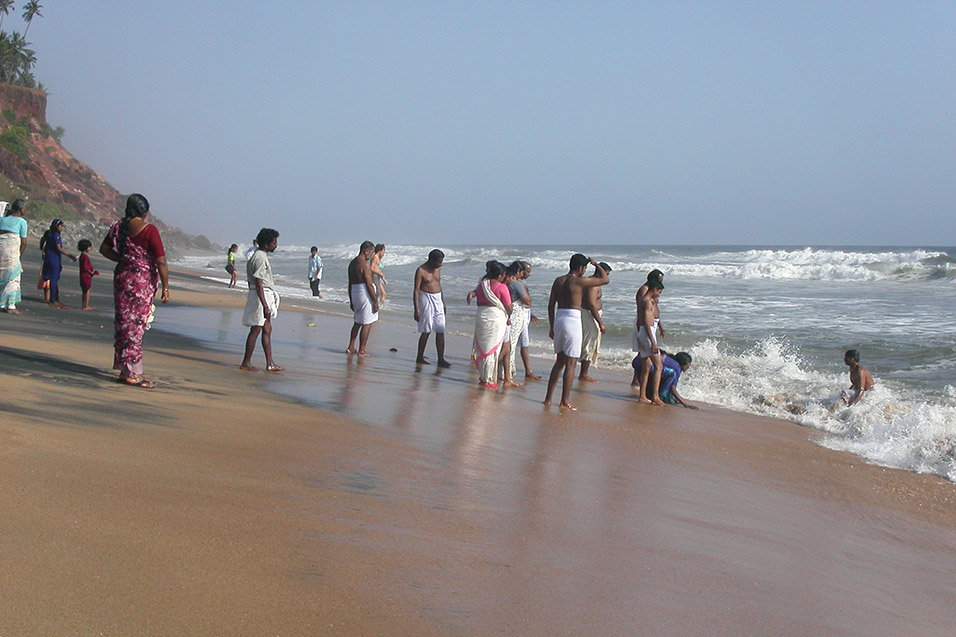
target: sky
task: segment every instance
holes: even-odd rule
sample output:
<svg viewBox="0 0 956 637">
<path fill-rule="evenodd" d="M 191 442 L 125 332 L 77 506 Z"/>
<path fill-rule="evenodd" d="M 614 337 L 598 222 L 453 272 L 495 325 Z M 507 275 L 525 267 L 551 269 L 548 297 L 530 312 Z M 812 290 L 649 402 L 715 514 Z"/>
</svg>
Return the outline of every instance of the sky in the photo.
<svg viewBox="0 0 956 637">
<path fill-rule="evenodd" d="M 49 92 L 47 120 L 66 129 L 63 145 L 123 193 L 142 192 L 160 219 L 223 244 L 248 242 L 263 225 L 277 229 L 287 245 L 375 242 L 417 244 L 539 244 L 956 245 L 956 2 L 454 2 L 303 2 L 94 0 L 71 2 L 46 1 L 26 36 L 39 59 L 34 72 Z M 9 15 L 2 28 L 21 29 L 23 20 Z"/>
</svg>

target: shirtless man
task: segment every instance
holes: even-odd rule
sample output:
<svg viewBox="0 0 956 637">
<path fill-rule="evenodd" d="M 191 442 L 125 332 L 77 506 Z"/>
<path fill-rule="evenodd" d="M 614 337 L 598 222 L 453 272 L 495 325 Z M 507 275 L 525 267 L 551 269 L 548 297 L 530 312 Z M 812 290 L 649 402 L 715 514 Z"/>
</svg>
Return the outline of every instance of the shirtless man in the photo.
<svg viewBox="0 0 956 637">
<path fill-rule="evenodd" d="M 657 304 L 660 295 L 663 290 L 663 284 L 658 280 L 649 280 L 646 284 L 649 292 L 642 296 L 638 295 L 638 302 L 636 327 L 633 340 L 632 349 L 639 352 L 642 358 L 639 386 L 639 397 L 641 402 L 661 406 L 665 405 L 659 396 L 659 389 L 662 370 L 662 359 L 657 338 L 659 319 Z M 650 376 L 651 382 L 648 388 L 648 381 Z M 646 398 L 650 395 L 651 399 Z"/>
<path fill-rule="evenodd" d="M 852 349 L 845 352 L 844 363 L 851 368 L 849 372 L 851 387 L 842 391 L 841 396 L 842 400 L 849 406 L 856 404 L 861 400 L 865 391 L 871 389 L 876 385 L 870 372 L 859 364 L 859 354 L 857 350 Z"/>
<path fill-rule="evenodd" d="M 384 244 L 378 244 L 374 246 L 374 253 L 371 259 L 370 267 L 373 278 L 373 283 L 377 290 L 379 304 L 383 306 L 386 298 L 386 289 L 387 283 L 381 263 L 385 255 L 386 249 Z"/>
<path fill-rule="evenodd" d="M 348 267 L 348 274 L 350 307 L 354 314 L 354 324 L 351 330 L 349 343 L 346 353 L 350 355 L 356 352 L 354 345 L 356 337 L 360 332 L 358 355 L 362 357 L 369 357 L 366 347 L 372 324 L 378 320 L 378 302 L 375 288 L 372 281 L 370 262 L 374 252 L 374 243 L 365 240 L 361 245 L 358 255 L 351 261 Z"/>
<path fill-rule="evenodd" d="M 427 261 L 416 269 L 414 281 L 413 296 L 414 318 L 417 323 L 420 334 L 416 363 L 420 365 L 428 363 L 423 354 L 430 334 L 434 331 L 438 360 L 437 367 L 446 368 L 451 366 L 444 357 L 445 339 L 445 320 L 446 308 L 441 287 L 440 272 L 445 254 L 437 248 L 429 253 Z"/>
<path fill-rule="evenodd" d="M 607 331 L 602 319 L 603 304 L 602 300 L 603 292 L 601 287 L 594 287 L 585 290 L 582 301 L 582 316 L 583 336 L 582 355 L 580 360 L 581 368 L 579 380 L 590 382 L 599 382 L 589 376 L 588 372 L 591 365 L 596 363 L 598 356 L 601 340 L 601 335 Z M 602 262 L 595 269 L 595 277 L 598 270 L 603 270 L 609 275 L 611 268 L 607 263 Z"/>
<path fill-rule="evenodd" d="M 638 306 L 640 305 L 640 301 L 647 293 L 649 289 L 648 285 L 652 281 L 656 280 L 663 284 L 664 273 L 658 269 L 654 269 L 648 273 L 646 282 L 637 291 L 635 299 Z M 666 332 L 659 319 L 660 317 L 659 310 L 655 304 L 656 317 L 658 320 L 658 330 L 661 337 L 666 336 Z"/>
<path fill-rule="evenodd" d="M 554 389 L 563 370 L 563 382 L 560 408 L 576 410 L 569 402 L 569 397 L 577 361 L 581 355 L 582 328 L 581 319 L 581 306 L 584 293 L 588 288 L 601 286 L 608 283 L 607 272 L 597 266 L 593 277 L 583 277 L 588 264 L 599 266 L 596 261 L 578 252 L 571 257 L 569 273 L 556 278 L 552 286 L 548 307 L 550 329 L 549 334 L 553 341 L 557 358 L 550 375 L 544 405 L 550 406 Z"/>
</svg>

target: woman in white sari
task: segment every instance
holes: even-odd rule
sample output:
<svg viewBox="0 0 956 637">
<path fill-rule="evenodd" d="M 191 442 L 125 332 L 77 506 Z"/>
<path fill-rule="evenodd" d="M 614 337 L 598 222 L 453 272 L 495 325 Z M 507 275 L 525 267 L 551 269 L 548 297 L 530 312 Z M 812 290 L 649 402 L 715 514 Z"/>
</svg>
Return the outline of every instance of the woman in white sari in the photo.
<svg viewBox="0 0 956 637">
<path fill-rule="evenodd" d="M 479 373 L 479 382 L 482 387 L 497 388 L 497 377 L 499 357 L 501 346 L 504 341 L 512 308 L 509 290 L 503 282 L 506 275 L 506 267 L 498 261 L 488 261 L 486 265 L 486 275 L 481 281 L 476 292 L 478 303 L 475 332 L 475 363 Z"/>
<path fill-rule="evenodd" d="M 27 223 L 23 216 L 25 210 L 26 202 L 22 199 L 16 199 L 5 212 L 0 221 L 0 310 L 7 313 L 14 314 L 20 313 L 15 304 L 21 300 L 21 288 L 20 284 L 22 271 L 21 256 L 27 246 Z"/>
</svg>

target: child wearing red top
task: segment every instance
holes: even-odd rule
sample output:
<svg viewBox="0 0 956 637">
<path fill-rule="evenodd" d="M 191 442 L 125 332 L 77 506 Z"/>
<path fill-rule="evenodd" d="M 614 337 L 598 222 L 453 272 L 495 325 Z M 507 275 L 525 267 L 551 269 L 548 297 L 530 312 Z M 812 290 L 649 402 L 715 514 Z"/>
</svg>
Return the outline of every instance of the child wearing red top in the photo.
<svg viewBox="0 0 956 637">
<path fill-rule="evenodd" d="M 82 310 L 90 310 L 94 309 L 89 304 L 91 289 L 92 277 L 100 273 L 93 268 L 91 259 L 88 253 L 91 251 L 92 245 L 91 241 L 84 239 L 78 242 L 77 248 L 80 253 L 79 262 L 79 267 L 80 285 L 82 293 Z"/>
</svg>

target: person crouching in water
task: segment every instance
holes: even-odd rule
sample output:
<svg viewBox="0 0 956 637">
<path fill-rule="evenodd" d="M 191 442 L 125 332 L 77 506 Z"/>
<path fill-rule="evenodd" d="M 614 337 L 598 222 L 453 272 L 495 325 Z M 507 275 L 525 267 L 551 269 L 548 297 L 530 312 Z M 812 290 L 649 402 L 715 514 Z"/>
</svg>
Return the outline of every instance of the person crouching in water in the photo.
<svg viewBox="0 0 956 637">
<path fill-rule="evenodd" d="M 277 365 L 273 360 L 271 343 L 272 319 L 276 316 L 279 305 L 279 297 L 274 288 L 273 276 L 268 254 L 275 251 L 279 234 L 276 230 L 262 227 L 257 236 L 258 249 L 251 254 L 247 263 L 248 295 L 242 322 L 250 328 L 245 345 L 244 357 L 239 369 L 247 371 L 260 371 L 250 363 L 260 333 L 266 361 L 265 371 L 270 372 L 283 371 L 283 367 Z"/>
<path fill-rule="evenodd" d="M 693 362 L 690 354 L 686 352 L 680 352 L 673 356 L 661 351 L 662 358 L 661 379 L 658 395 L 662 402 L 671 405 L 680 405 L 694 410 L 699 408 L 688 403 L 682 398 L 677 389 L 677 384 L 682 372 L 687 371 Z M 638 354 L 631 363 L 634 370 L 634 380 L 631 385 L 636 384 L 643 365 L 642 355 Z"/>
<path fill-rule="evenodd" d="M 845 352 L 844 362 L 850 369 L 849 373 L 851 385 L 852 386 L 841 391 L 841 399 L 848 406 L 852 406 L 858 403 L 862 398 L 864 393 L 876 385 L 870 372 L 859 364 L 860 357 L 857 350 L 852 349 Z"/>
</svg>

